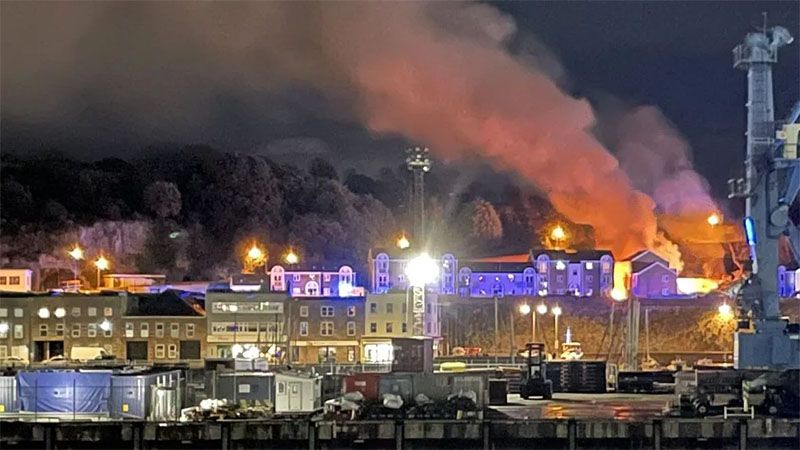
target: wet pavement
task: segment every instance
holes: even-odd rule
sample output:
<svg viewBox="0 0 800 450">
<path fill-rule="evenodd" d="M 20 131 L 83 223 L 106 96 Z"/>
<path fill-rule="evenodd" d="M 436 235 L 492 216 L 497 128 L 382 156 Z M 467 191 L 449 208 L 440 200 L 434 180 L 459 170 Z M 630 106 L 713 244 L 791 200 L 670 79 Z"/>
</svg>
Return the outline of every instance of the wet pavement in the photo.
<svg viewBox="0 0 800 450">
<path fill-rule="evenodd" d="M 515 394 L 508 395 L 508 405 L 502 406 L 493 406 L 495 413 L 491 416 L 505 416 L 512 419 L 606 419 L 624 421 L 636 421 L 650 419 L 664 415 L 663 411 L 668 402 L 674 399 L 674 395 L 612 394 L 587 394 L 555 393 L 552 400 L 529 399 L 525 401 Z"/>
</svg>

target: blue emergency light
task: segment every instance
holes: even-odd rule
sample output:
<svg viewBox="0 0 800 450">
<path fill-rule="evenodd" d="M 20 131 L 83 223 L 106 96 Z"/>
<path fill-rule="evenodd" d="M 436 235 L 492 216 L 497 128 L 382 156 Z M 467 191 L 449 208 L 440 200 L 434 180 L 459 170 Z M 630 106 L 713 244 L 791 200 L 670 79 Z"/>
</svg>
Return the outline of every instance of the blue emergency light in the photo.
<svg viewBox="0 0 800 450">
<path fill-rule="evenodd" d="M 757 238 L 755 228 L 755 224 L 753 218 L 747 215 L 744 220 L 744 225 L 746 236 L 747 242 L 750 247 L 755 246 L 757 242 Z"/>
</svg>

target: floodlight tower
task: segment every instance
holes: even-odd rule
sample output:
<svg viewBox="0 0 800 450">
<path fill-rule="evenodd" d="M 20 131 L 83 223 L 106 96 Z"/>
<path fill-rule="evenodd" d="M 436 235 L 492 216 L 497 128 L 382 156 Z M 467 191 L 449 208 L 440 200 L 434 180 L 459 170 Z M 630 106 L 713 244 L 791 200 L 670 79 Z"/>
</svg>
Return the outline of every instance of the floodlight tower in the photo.
<svg viewBox="0 0 800 450">
<path fill-rule="evenodd" d="M 425 223 L 424 198 L 424 175 L 431 170 L 432 161 L 429 156 L 429 149 L 426 147 L 415 147 L 407 149 L 407 155 L 406 162 L 408 170 L 411 171 L 413 176 L 410 202 L 413 222 L 413 235 L 416 242 L 424 245 Z"/>
<path fill-rule="evenodd" d="M 744 315 L 734 339 L 734 364 L 736 368 L 784 368 L 800 366 L 800 346 L 797 341 L 789 338 L 786 325 L 780 318 L 777 284 L 778 254 L 778 240 L 781 235 L 791 233 L 788 209 L 800 189 L 800 160 L 776 152 L 772 76 L 772 65 L 777 63 L 778 49 L 793 42 L 793 38 L 785 28 L 777 26 L 768 29 L 765 25 L 759 32 L 749 33 L 743 43 L 733 49 L 734 67 L 747 71 L 748 83 L 747 148 L 744 179 L 729 181 L 732 197 L 744 197 L 746 201 L 745 229 L 753 263 L 751 275 L 740 292 L 740 306 Z M 792 242 L 793 246 L 799 246 L 800 242 Z"/>
</svg>

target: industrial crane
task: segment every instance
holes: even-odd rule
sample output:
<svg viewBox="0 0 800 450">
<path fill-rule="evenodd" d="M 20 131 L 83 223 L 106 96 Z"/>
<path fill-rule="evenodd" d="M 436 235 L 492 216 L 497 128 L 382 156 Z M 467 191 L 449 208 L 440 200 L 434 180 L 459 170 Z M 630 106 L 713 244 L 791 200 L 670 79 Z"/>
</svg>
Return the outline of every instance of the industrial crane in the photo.
<svg viewBox="0 0 800 450">
<path fill-rule="evenodd" d="M 778 240 L 783 236 L 789 235 L 794 253 L 800 255 L 800 229 L 789 219 L 789 209 L 800 190 L 800 160 L 796 156 L 797 128 L 795 124 L 800 108 L 796 106 L 789 118 L 792 123 L 786 125 L 778 134 L 783 140 L 776 140 L 772 82 L 772 65 L 777 62 L 778 49 L 791 43 L 794 39 L 785 28 L 778 26 L 748 34 L 743 42 L 733 49 L 734 67 L 747 71 L 748 84 L 747 147 L 744 178 L 729 181 L 732 197 L 745 198 L 746 210 L 744 225 L 752 263 L 751 273 L 738 294 L 740 322 L 734 341 L 734 368 L 739 369 L 758 369 L 775 370 L 800 368 L 800 341 L 795 331 L 781 319 L 777 286 L 778 254 Z"/>
</svg>

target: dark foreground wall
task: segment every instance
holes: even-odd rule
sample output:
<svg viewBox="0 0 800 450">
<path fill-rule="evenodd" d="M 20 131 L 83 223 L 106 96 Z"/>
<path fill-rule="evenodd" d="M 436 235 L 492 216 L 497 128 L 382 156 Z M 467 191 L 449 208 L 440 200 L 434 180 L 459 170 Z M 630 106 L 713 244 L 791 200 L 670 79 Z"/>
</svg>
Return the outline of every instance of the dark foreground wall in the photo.
<svg viewBox="0 0 800 450">
<path fill-rule="evenodd" d="M 381 421 L 337 422 L 298 420 L 247 421 L 182 424 L 178 423 L 162 424 L 138 422 L 89 422 L 37 423 L 0 420 L 0 448 L 85 449 L 103 448 L 154 449 L 190 448 L 195 449 L 333 449 L 360 448 L 391 449 L 437 449 L 441 448 L 472 449 L 556 448 L 563 449 L 591 448 L 595 449 L 618 448 L 686 449 L 701 448 L 761 449 L 765 448 L 800 449 L 800 420 L 774 419 L 681 419 L 665 418 L 634 422 L 599 420 L 541 420 Z"/>
</svg>

